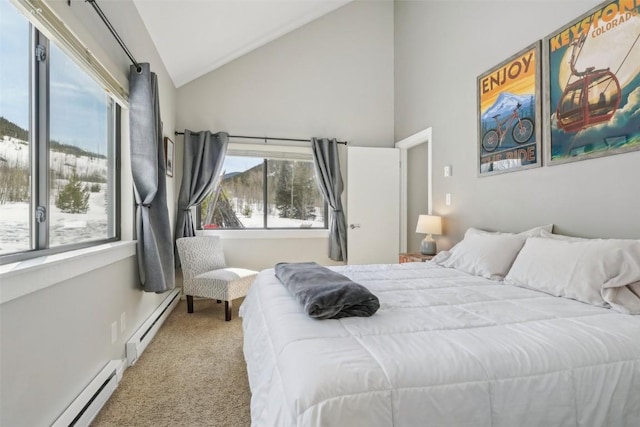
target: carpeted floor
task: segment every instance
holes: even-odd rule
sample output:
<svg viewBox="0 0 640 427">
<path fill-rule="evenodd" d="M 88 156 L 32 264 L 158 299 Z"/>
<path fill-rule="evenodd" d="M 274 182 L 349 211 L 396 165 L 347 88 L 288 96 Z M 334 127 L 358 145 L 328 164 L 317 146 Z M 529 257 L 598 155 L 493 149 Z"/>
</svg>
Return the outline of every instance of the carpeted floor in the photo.
<svg viewBox="0 0 640 427">
<path fill-rule="evenodd" d="M 242 348 L 242 337 L 241 320 L 237 314 L 241 300 L 234 301 L 233 317 L 230 322 L 224 322 L 224 304 L 218 304 L 212 300 L 196 300 L 194 314 L 186 313 L 186 301 L 181 301 L 135 364 L 126 370 L 120 384 L 110 399 L 92 423 L 93 427 L 114 426 L 140 427 L 145 426 L 183 426 L 187 427 L 214 426 L 245 427 L 250 425 L 250 394 Z"/>
</svg>

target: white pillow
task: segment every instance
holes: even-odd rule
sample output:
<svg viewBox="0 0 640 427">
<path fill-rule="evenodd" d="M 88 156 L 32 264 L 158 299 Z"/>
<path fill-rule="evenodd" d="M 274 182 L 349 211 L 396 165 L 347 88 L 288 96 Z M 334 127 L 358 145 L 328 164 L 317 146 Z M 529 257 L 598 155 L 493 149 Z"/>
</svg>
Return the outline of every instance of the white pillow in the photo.
<svg viewBox="0 0 640 427">
<path fill-rule="evenodd" d="M 611 307 L 623 313 L 640 314 L 640 282 L 640 262 L 640 241 L 634 240 L 599 239 L 587 239 L 563 237 L 529 237 L 505 278 L 505 283 L 537 290 L 557 296 L 569 298 L 601 307 Z"/>
<path fill-rule="evenodd" d="M 553 224 L 533 228 L 520 233 L 492 232 L 475 228 L 469 228 L 465 233 L 464 239 L 448 251 L 440 251 L 431 261 L 442 266 L 459 269 L 466 272 L 495 280 L 502 280 L 507 273 L 514 259 L 527 237 L 538 236 L 543 232 L 552 232 Z M 482 239 L 479 243 L 477 238 L 470 242 L 464 243 L 471 235 L 494 236 L 516 236 L 518 240 L 511 239 L 507 237 L 503 239 Z M 507 242 L 503 248 L 499 247 L 501 242 Z M 483 244 L 489 245 L 483 248 Z M 454 253 L 455 257 L 451 259 Z"/>
<path fill-rule="evenodd" d="M 501 234 L 472 232 L 445 254 L 439 254 L 431 261 L 448 268 L 454 268 L 475 275 L 494 280 L 502 280 L 507 273 L 518 253 L 525 241 L 525 237 L 508 233 Z"/>
<path fill-rule="evenodd" d="M 465 237 L 470 234 L 506 234 L 517 235 L 527 237 L 540 236 L 544 233 L 551 236 L 554 224 L 547 224 L 549 225 L 539 226 L 519 233 L 515 233 L 499 232 L 500 231 L 493 232 L 475 228 L 470 228 L 465 232 Z"/>
<path fill-rule="evenodd" d="M 589 241 L 598 240 L 596 239 L 591 239 L 578 237 L 570 236 L 559 234 L 555 234 L 548 230 L 544 230 L 540 233 L 539 237 L 551 238 L 552 239 L 570 241 Z"/>
</svg>

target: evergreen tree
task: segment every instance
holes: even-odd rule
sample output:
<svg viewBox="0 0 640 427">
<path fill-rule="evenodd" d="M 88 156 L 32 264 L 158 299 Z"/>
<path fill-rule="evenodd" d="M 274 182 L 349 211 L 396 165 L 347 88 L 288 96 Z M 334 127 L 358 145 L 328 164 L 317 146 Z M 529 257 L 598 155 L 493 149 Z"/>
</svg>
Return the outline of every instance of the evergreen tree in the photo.
<svg viewBox="0 0 640 427">
<path fill-rule="evenodd" d="M 243 215 L 248 218 L 252 216 L 253 211 L 250 204 L 245 204 L 243 210 Z"/>
<path fill-rule="evenodd" d="M 86 213 L 89 208 L 88 199 L 89 201 L 90 192 L 88 188 L 84 187 L 75 172 L 67 184 L 60 191 L 56 197 L 55 204 L 62 212 L 69 213 Z"/>
<path fill-rule="evenodd" d="M 280 218 L 294 218 L 293 213 L 292 198 L 293 200 L 293 187 L 292 183 L 293 173 L 292 162 L 282 161 L 277 161 L 276 174 L 276 208 L 278 209 Z"/>
</svg>

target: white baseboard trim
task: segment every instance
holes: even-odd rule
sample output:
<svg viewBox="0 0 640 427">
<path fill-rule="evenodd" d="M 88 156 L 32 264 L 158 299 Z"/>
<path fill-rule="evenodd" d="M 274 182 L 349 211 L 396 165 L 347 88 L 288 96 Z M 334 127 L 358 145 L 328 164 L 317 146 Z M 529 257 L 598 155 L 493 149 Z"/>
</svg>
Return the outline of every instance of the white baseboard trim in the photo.
<svg viewBox="0 0 640 427">
<path fill-rule="evenodd" d="M 82 392 L 65 410 L 60 416 L 52 425 L 52 427 L 82 427 L 89 426 L 90 424 L 115 390 L 122 377 L 126 363 L 125 359 L 111 360 L 96 376 Z"/>
<path fill-rule="evenodd" d="M 147 346 L 151 341 L 166 319 L 180 301 L 181 288 L 174 288 L 156 310 L 152 313 L 136 332 L 134 333 L 126 344 L 127 367 L 133 365 L 138 359 Z"/>
</svg>

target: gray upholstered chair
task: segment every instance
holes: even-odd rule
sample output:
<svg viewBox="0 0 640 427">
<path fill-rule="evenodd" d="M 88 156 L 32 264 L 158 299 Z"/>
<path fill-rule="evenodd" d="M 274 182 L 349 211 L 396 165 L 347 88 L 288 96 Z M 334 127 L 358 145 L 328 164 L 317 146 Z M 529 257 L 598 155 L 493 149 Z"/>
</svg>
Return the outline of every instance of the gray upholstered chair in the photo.
<svg viewBox="0 0 640 427">
<path fill-rule="evenodd" d="M 193 314 L 193 297 L 199 297 L 210 298 L 225 302 L 225 321 L 231 320 L 231 314 L 232 300 L 245 296 L 257 273 L 256 271 L 240 268 L 227 268 L 220 238 L 216 236 L 179 237 L 176 242 L 183 273 L 183 291 L 187 299 L 188 312 Z"/>
</svg>

